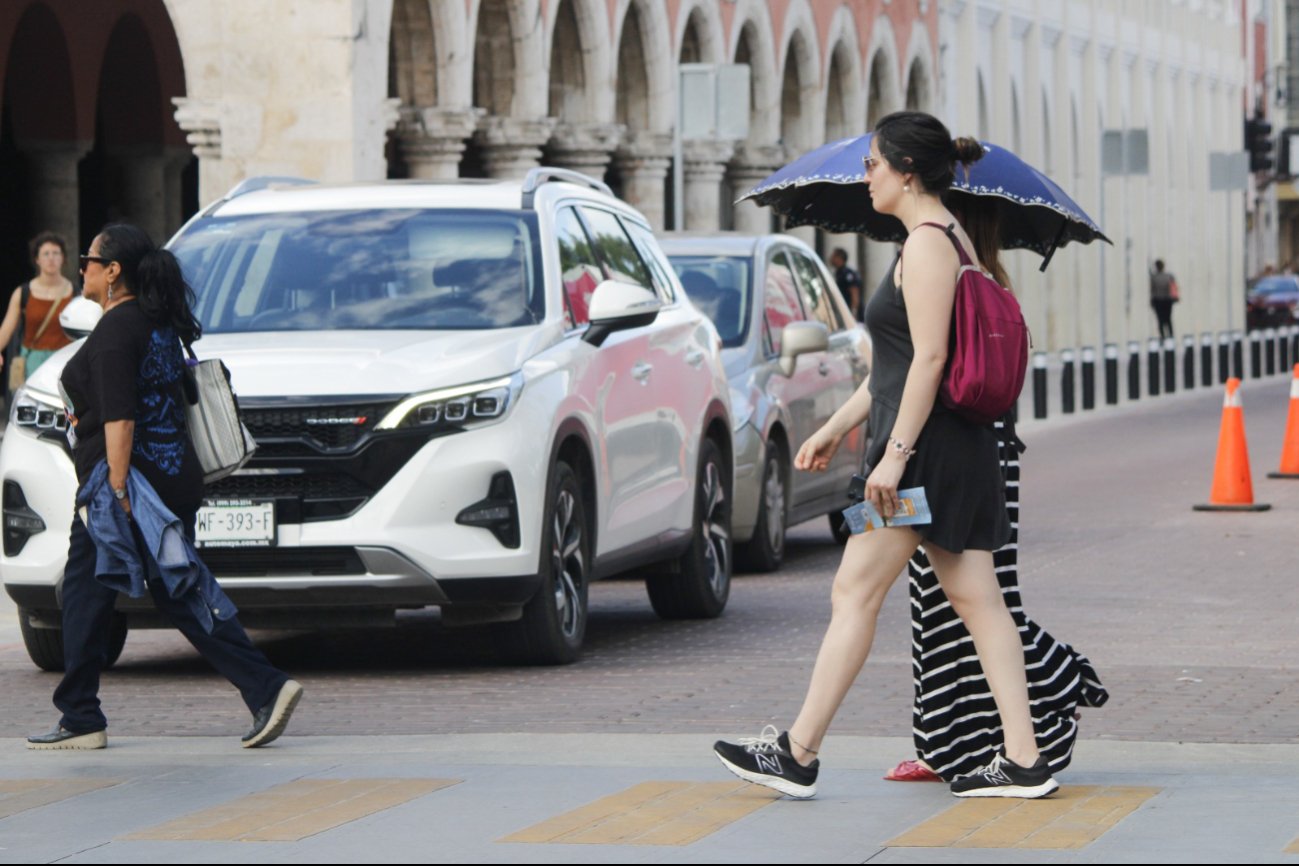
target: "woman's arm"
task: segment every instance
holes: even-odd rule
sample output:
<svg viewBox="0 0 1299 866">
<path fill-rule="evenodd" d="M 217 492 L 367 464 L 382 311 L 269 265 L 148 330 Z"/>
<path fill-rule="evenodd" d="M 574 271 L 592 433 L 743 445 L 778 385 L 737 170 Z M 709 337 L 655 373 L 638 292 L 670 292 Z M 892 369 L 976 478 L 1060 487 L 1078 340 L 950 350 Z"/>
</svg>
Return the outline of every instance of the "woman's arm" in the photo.
<svg viewBox="0 0 1299 866">
<path fill-rule="evenodd" d="M 795 458 L 794 465 L 797 470 L 818 472 L 826 470 L 844 438 L 851 430 L 865 422 L 869 415 L 872 399 L 869 390 L 869 374 L 849 399 L 831 417 L 826 423 L 803 443 Z"/>
<path fill-rule="evenodd" d="M 109 484 L 115 490 L 125 488 L 130 466 L 130 460 L 135 422 L 131 420 L 108 421 L 104 425 L 104 431 Z M 129 499 L 121 499 L 121 503 L 129 515 L 131 509 Z"/>
<path fill-rule="evenodd" d="M 873 431 L 873 435 L 899 440 L 907 449 L 914 449 L 935 402 L 947 360 L 959 260 L 949 239 L 937 230 L 923 230 L 909 238 L 903 249 L 904 295 L 914 353 L 905 382 L 897 419 L 891 431 Z M 872 473 L 867 485 L 867 494 L 885 517 L 891 516 L 897 508 L 897 486 L 905 467 L 906 457 L 891 445 L 885 451 L 885 457 Z"/>
<path fill-rule="evenodd" d="M 11 339 L 16 328 L 21 315 L 21 306 L 22 286 L 12 292 L 8 306 L 3 320 L 0 324 L 0 349 L 6 347 Z M 0 366 L 3 366 L 3 356 L 0 356 Z"/>
</svg>

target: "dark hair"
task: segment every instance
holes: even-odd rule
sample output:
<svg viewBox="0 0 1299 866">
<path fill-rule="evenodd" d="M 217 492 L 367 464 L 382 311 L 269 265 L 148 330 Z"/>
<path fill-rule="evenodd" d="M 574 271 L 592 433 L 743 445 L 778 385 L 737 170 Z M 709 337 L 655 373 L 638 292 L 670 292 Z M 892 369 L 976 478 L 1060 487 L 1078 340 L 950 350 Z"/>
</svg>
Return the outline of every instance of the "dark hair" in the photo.
<svg viewBox="0 0 1299 866">
<path fill-rule="evenodd" d="M 947 127 L 934 116 L 918 111 L 901 111 L 887 115 L 877 123 L 874 132 L 881 154 L 895 170 L 917 176 L 927 192 L 939 194 L 948 189 L 954 180 L 954 166 L 956 162 L 970 164 L 983 157 L 984 150 L 977 140 L 967 137 L 953 139 Z"/>
<path fill-rule="evenodd" d="M 960 222 L 972 242 L 975 254 L 981 264 L 1003 288 L 1013 291 L 1009 277 L 1000 261 L 1001 239 L 1000 235 L 999 200 L 995 198 L 951 192 L 948 205 Z"/>
<path fill-rule="evenodd" d="M 1156 270 L 1163 271 L 1165 267 L 1165 262 L 1161 259 L 1156 259 L 1155 262 Z"/>
<path fill-rule="evenodd" d="M 178 261 L 170 251 L 158 248 L 141 228 L 127 223 L 114 223 L 104 227 L 99 235 L 101 257 L 119 264 L 122 271 L 122 281 L 137 297 L 141 309 L 149 319 L 157 324 L 170 326 L 187 346 L 201 336 L 201 327 L 191 312 L 195 302 L 194 292 L 185 280 Z"/>
<path fill-rule="evenodd" d="M 31 239 L 29 243 L 29 252 L 30 260 L 35 261 L 39 254 L 40 248 L 47 244 L 53 244 L 59 247 L 66 259 L 67 253 L 66 242 L 62 236 L 50 230 L 44 230 Z"/>
<path fill-rule="evenodd" d="M 832 250 L 831 257 L 836 256 L 841 256 L 847 262 L 848 256 L 846 249 L 842 247 L 837 247 Z"/>
</svg>

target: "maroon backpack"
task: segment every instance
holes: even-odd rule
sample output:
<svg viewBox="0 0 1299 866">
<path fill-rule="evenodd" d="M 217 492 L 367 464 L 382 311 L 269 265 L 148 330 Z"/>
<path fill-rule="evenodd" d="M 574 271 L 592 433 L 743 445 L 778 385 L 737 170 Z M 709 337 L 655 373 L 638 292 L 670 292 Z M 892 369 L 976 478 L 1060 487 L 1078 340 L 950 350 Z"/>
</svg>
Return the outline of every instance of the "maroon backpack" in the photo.
<svg viewBox="0 0 1299 866">
<path fill-rule="evenodd" d="M 1008 413 L 1016 403 L 1025 379 L 1030 339 L 1020 306 L 1013 294 L 983 272 L 971 260 L 949 226 L 931 222 L 922 224 L 942 228 L 956 247 L 961 264 L 956 283 L 951 341 L 947 366 L 939 393 L 942 404 L 975 423 L 990 424 Z"/>
</svg>

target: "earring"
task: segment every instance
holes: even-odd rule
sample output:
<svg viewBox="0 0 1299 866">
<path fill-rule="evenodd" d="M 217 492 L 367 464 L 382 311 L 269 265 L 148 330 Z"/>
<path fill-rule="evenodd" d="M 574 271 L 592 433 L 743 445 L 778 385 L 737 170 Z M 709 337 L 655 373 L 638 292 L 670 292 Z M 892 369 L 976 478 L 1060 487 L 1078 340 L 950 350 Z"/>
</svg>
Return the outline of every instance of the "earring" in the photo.
<svg viewBox="0 0 1299 866">
<path fill-rule="evenodd" d="M 113 283 L 109 282 L 107 290 L 107 299 L 111 302 L 113 298 Z"/>
<path fill-rule="evenodd" d="M 909 184 L 904 184 L 904 191 L 910 192 L 910 188 Z"/>
</svg>

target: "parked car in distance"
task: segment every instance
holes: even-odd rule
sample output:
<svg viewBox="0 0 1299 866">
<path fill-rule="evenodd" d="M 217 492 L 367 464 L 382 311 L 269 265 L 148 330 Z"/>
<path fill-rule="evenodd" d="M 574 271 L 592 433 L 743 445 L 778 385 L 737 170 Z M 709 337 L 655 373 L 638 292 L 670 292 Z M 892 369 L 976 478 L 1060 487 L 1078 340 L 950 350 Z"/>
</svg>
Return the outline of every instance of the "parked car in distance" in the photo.
<svg viewBox="0 0 1299 866">
<path fill-rule="evenodd" d="M 654 611 L 667 618 L 717 617 L 727 603 L 731 576 L 732 432 L 727 381 L 716 327 L 687 300 L 645 218 L 599 182 L 572 172 L 541 168 L 523 180 L 375 183 L 335 186 L 254 179 L 192 218 L 169 244 L 196 293 L 203 333 L 196 354 L 224 360 L 258 450 L 248 466 L 208 487 L 197 525 L 202 555 L 250 627 L 313 628 L 391 623 L 397 610 L 440 607 L 444 625 L 490 625 L 507 657 L 530 664 L 574 661 L 586 634 L 588 587 L 597 578 L 632 570 L 644 577 Z M 44 669 L 63 666 L 58 588 L 68 548 L 75 480 L 57 381 L 76 344 L 49 359 L 15 396 L 0 451 L 5 527 L 0 574 L 16 605 L 29 656 Z M 152 604 L 121 598 L 111 654 L 119 653 L 128 628 L 158 625 Z"/>
<path fill-rule="evenodd" d="M 713 320 L 722 339 L 724 363 L 730 384 L 736 454 L 733 531 L 741 566 L 764 572 L 777 569 L 783 560 L 787 527 L 820 515 L 829 515 L 832 530 L 841 541 L 847 538 L 841 511 L 850 504 L 847 495 L 850 477 L 860 469 L 868 440 L 864 426 L 851 432 L 825 473 L 795 472 L 791 462 L 800 445 L 844 403 L 864 379 L 869 369 L 870 343 L 864 327 L 855 322 L 827 267 L 810 247 L 795 237 L 780 234 L 749 236 L 731 233 L 692 234 L 687 232 L 662 234 L 662 245 L 691 301 Z"/>
<path fill-rule="evenodd" d="M 1289 326 L 1299 323 L 1299 275 L 1281 274 L 1259 278 L 1247 291 L 1246 325 L 1249 330 L 1271 327 Z"/>
</svg>

